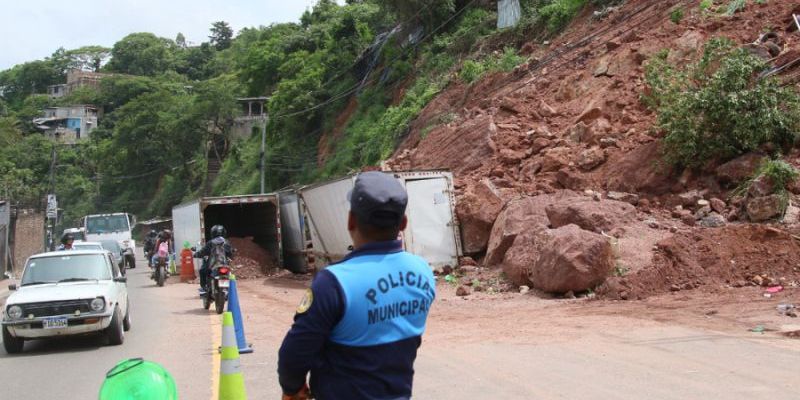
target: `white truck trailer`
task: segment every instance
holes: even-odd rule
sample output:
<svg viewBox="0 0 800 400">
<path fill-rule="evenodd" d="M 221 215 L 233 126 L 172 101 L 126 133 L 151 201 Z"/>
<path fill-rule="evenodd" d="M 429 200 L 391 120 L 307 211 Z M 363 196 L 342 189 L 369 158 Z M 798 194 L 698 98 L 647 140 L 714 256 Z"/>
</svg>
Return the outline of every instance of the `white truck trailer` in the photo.
<svg viewBox="0 0 800 400">
<path fill-rule="evenodd" d="M 274 265 L 282 265 L 282 250 L 280 212 L 279 202 L 277 194 L 266 194 L 262 195 L 252 195 L 217 197 L 205 197 L 175 206 L 172 211 L 173 229 L 176 246 L 180 246 L 187 241 L 193 246 L 199 247 L 209 239 L 211 227 L 217 224 L 223 225 L 226 229 L 229 237 L 252 237 L 253 241 L 268 251 L 272 257 Z"/>
<path fill-rule="evenodd" d="M 387 172 L 401 182 L 408 192 L 409 202 L 407 207 L 408 227 L 401 235 L 406 250 L 424 258 L 437 270 L 447 265 L 456 266 L 462 253 L 459 225 L 455 215 L 455 201 L 452 173 L 445 171 L 419 171 L 415 172 Z M 354 185 L 356 174 L 337 180 L 308 186 L 298 189 L 296 201 L 286 201 L 288 210 L 296 203 L 299 208 L 296 223 L 284 222 L 284 243 L 290 237 L 296 251 L 305 250 L 307 267 L 321 268 L 344 257 L 350 250 L 352 243 L 346 227 L 349 203 L 346 197 Z M 304 244 L 304 248 L 299 247 L 298 242 Z"/>
</svg>

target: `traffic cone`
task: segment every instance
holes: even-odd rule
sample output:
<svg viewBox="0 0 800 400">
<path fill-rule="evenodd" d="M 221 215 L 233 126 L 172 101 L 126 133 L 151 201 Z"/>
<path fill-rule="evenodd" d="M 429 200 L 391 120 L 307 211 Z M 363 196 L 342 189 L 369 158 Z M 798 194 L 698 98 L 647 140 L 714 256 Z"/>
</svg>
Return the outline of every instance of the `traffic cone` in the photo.
<svg viewBox="0 0 800 400">
<path fill-rule="evenodd" d="M 223 313 L 221 358 L 219 392 L 219 400 L 245 400 L 247 399 L 236 341 L 233 323 L 233 318 L 230 312 Z"/>
<path fill-rule="evenodd" d="M 242 317 L 238 298 L 237 281 L 234 275 L 231 275 L 228 299 L 228 311 L 232 313 L 234 324 L 239 354 L 248 354 L 253 352 L 252 346 L 246 341 Z"/>
</svg>

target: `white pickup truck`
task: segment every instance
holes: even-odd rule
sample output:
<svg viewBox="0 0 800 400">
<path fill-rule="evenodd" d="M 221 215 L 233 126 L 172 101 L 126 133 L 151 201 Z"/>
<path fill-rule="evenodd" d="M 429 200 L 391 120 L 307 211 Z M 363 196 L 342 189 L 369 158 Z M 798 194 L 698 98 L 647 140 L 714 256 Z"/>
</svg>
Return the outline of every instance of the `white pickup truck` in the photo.
<svg viewBox="0 0 800 400">
<path fill-rule="evenodd" d="M 103 332 L 111 345 L 123 344 L 124 332 L 131 328 L 131 319 L 126 280 L 112 258 L 111 253 L 105 250 L 77 250 L 43 253 L 28 258 L 19 286 L 13 284 L 8 287 L 12 292 L 2 310 L 2 338 L 6 352 L 10 354 L 22 352 L 26 340 Z"/>
</svg>

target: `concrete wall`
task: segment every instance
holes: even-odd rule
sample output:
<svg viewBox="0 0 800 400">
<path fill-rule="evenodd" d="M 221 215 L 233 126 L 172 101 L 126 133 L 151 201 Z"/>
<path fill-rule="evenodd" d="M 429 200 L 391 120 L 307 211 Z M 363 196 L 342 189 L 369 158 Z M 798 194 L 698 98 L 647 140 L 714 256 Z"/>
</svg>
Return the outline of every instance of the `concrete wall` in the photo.
<svg viewBox="0 0 800 400">
<path fill-rule="evenodd" d="M 8 259 L 8 239 L 10 239 L 8 232 L 10 225 L 10 206 L 4 202 L 0 202 L 0 277 L 6 271 L 10 270 L 10 263 Z"/>
<path fill-rule="evenodd" d="M 44 227 L 45 214 L 31 210 L 18 210 L 16 221 L 14 225 L 14 232 L 13 253 L 15 273 L 20 275 L 28 257 L 34 254 L 40 253 L 44 251 L 45 226 Z"/>
</svg>

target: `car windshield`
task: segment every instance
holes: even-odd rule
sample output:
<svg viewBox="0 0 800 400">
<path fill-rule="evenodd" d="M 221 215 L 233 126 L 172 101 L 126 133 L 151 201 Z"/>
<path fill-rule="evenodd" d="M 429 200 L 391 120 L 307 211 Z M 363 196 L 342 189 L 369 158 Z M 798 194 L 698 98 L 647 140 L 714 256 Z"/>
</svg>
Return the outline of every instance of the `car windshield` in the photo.
<svg viewBox="0 0 800 400">
<path fill-rule="evenodd" d="M 111 240 L 107 240 L 105 241 L 101 241 L 102 248 L 109 251 L 113 253 L 117 253 L 120 251 L 120 247 L 118 243 L 115 241 Z"/>
<path fill-rule="evenodd" d="M 35 258 L 30 260 L 26 266 L 22 277 L 21 286 L 49 283 L 88 280 L 111 280 L 111 271 L 104 254 L 95 254 L 75 255 L 64 253 L 63 255 L 48 257 Z"/>
<path fill-rule="evenodd" d="M 76 250 L 103 250 L 103 247 L 99 244 L 92 244 L 78 243 L 74 243 L 73 245 L 73 249 Z"/>
<path fill-rule="evenodd" d="M 130 229 L 126 215 L 109 215 L 107 216 L 99 216 L 87 217 L 86 222 L 86 231 L 90 234 L 95 234 L 127 231 Z"/>
</svg>

